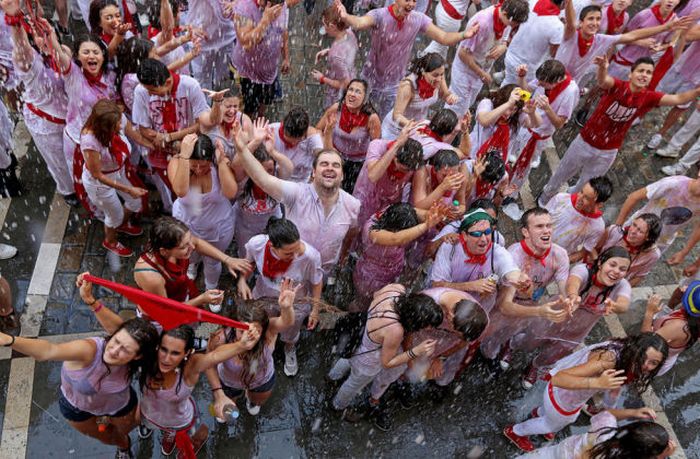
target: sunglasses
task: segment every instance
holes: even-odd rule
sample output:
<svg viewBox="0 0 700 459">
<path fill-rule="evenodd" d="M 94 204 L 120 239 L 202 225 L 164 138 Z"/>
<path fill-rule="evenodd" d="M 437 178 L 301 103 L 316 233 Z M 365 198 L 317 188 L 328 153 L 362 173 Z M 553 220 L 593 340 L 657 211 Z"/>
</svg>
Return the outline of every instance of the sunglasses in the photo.
<svg viewBox="0 0 700 459">
<path fill-rule="evenodd" d="M 490 228 L 487 229 L 483 231 L 477 231 L 467 232 L 468 235 L 472 237 L 477 238 L 481 237 L 483 235 L 488 236 L 492 234 L 493 232 L 494 231 Z"/>
</svg>

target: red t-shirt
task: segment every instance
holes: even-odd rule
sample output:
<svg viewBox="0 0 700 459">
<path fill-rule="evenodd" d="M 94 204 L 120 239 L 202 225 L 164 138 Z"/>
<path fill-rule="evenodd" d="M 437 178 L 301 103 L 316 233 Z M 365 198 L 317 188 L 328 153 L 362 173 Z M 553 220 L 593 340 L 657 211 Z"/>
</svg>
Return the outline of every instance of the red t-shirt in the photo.
<svg viewBox="0 0 700 459">
<path fill-rule="evenodd" d="M 619 149 L 635 118 L 642 117 L 651 109 L 657 106 L 664 93 L 644 89 L 633 93 L 630 89 L 629 81 L 614 79 L 614 85 L 605 92 L 591 117 L 580 132 L 581 137 L 590 145 L 601 150 Z"/>
</svg>

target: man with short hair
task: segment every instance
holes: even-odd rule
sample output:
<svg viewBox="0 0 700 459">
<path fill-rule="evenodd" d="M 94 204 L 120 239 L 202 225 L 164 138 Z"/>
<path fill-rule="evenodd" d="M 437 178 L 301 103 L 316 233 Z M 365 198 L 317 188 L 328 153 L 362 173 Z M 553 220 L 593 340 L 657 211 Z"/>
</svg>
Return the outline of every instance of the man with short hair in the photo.
<svg viewBox="0 0 700 459">
<path fill-rule="evenodd" d="M 589 178 L 606 174 L 614 162 L 626 135 L 636 118 L 641 117 L 653 108 L 660 106 L 673 106 L 688 102 L 700 95 L 700 87 L 678 94 L 666 94 L 648 89 L 654 72 L 654 62 L 648 57 L 641 58 L 635 62 L 630 73 L 629 82 L 611 77 L 607 72 L 608 63 L 606 56 L 597 56 L 594 61 L 598 67 L 598 84 L 603 90 L 603 96 L 590 119 L 586 123 L 578 135 L 569 146 L 557 169 L 545 186 L 540 197 L 540 204 L 545 203 L 559 190 L 560 186 L 579 173 L 579 179 L 571 191 L 580 191 Z"/>
<path fill-rule="evenodd" d="M 295 166 L 289 181 L 307 182 L 313 170 L 312 163 L 317 154 L 323 149 L 323 142 L 320 134 L 315 128 L 310 126 L 308 114 L 301 106 L 292 108 L 285 116 L 281 123 L 273 123 L 269 126 L 272 131 L 276 150 L 291 160 Z"/>
</svg>

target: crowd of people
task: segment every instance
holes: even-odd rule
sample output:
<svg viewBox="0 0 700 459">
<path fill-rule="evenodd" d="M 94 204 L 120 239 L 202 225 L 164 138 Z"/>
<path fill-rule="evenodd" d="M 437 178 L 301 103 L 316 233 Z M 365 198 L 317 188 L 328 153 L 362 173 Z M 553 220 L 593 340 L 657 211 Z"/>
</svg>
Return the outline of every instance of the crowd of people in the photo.
<svg viewBox="0 0 700 459">
<path fill-rule="evenodd" d="M 530 362 L 520 378 L 524 391 L 545 379 L 542 403 L 526 419 L 504 425 L 503 435 L 530 458 L 667 458 L 676 447 L 650 408 L 623 408 L 621 393 L 642 394 L 700 335 L 700 259 L 687 260 L 700 238 L 700 175 L 685 176 L 700 158 L 699 139 L 677 163 L 661 169 L 667 176 L 629 194 L 614 220 L 605 221 L 602 207 L 616 192 L 610 171 L 630 129 L 655 107 L 671 107 L 662 125 L 646 146 L 660 157 L 675 157 L 700 128 L 700 2 L 694 0 L 639 1 L 630 15 L 631 0 L 440 0 L 433 8 L 427 0 L 328 2 L 320 19 L 330 45 L 315 56 L 318 67 L 307 75 L 323 87 L 322 115 L 314 126 L 306 108 L 294 106 L 278 121 L 265 119 L 269 107 L 283 97 L 280 75 L 307 70 L 291 66 L 289 36 L 291 11 L 301 0 L 149 0 L 138 8 L 131 0 L 56 0 L 54 21 L 46 19 L 41 3 L 0 0 L 0 67 L 6 104 L 0 104 L 0 190 L 5 197 L 21 195 L 13 149 L 11 112 L 18 111 L 64 200 L 104 226 L 103 248 L 113 257 L 138 257 L 129 277 L 144 292 L 219 314 L 226 291 L 236 295 L 234 311 L 223 311 L 243 325 L 222 328 L 206 340 L 196 336 L 197 322 L 173 327 L 165 318 L 138 306 L 136 318 L 126 320 L 99 301 L 88 273 L 79 274 L 75 285 L 107 335 L 60 344 L 19 336 L 8 283 L 0 277 L 0 343 L 35 359 L 62 361 L 59 407 L 67 423 L 81 433 L 117 448 L 116 458 L 134 457 L 129 433 L 137 427 L 139 439 L 159 430 L 162 454 L 193 459 L 209 437 L 191 395 L 203 372 L 213 395 L 212 414 L 222 423 L 240 409 L 257 416 L 274 390 L 276 375 L 274 353 L 278 337 L 283 344 L 283 373 L 292 379 L 306 364 L 297 357 L 297 342 L 318 326 L 323 309 L 344 309 L 336 325 L 337 342 L 327 381 L 336 389 L 330 407 L 351 423 L 366 417 L 384 432 L 392 428 L 387 389 L 410 408 L 414 385 L 428 383 L 445 395 L 479 354 L 500 378 L 506 375 L 517 351 Z M 668 264 L 684 265 L 684 278 L 671 298 L 649 297 L 639 333 L 592 344 L 586 339 L 602 317 L 628 312 L 633 291 L 665 256 Z M 536 187 L 527 179 L 552 143 L 551 137 L 569 121 L 582 127 L 544 186 Z M 592 416 L 590 431 L 537 450 L 532 440 L 538 435 L 550 442 L 583 411 Z M 517 242 L 497 231 L 503 213 L 519 224 Z M 146 247 L 134 247 L 124 239 L 143 234 L 142 223 L 151 219 Z M 660 148 L 664 138 L 689 108 L 688 121 Z M 667 253 L 676 236 L 690 232 L 681 251 Z M 338 302 L 342 277 L 353 294 Z M 17 250 L 3 243 L 0 258 L 11 258 Z M 367 51 L 358 52 L 364 30 L 370 39 Z"/>
</svg>

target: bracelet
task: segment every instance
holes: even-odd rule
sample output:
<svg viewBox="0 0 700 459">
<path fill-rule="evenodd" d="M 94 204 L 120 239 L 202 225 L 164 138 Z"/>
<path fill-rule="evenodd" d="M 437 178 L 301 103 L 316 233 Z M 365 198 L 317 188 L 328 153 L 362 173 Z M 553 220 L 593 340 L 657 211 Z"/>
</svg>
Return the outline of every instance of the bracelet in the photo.
<svg viewBox="0 0 700 459">
<path fill-rule="evenodd" d="M 325 77 L 323 74 L 319 79 L 319 81 L 321 84 L 325 84 Z"/>
<path fill-rule="evenodd" d="M 409 359 L 412 360 L 416 359 L 417 357 L 417 356 L 413 350 L 412 348 L 408 350 L 407 353 L 409 355 Z"/>
<path fill-rule="evenodd" d="M 91 302 L 89 303 L 85 303 L 89 306 L 91 306 L 95 304 L 98 300 L 99 299 L 95 299 Z"/>
<path fill-rule="evenodd" d="M 98 313 L 104 306 L 104 304 L 100 302 L 97 307 L 96 307 L 92 309 L 93 313 Z"/>
<path fill-rule="evenodd" d="M 10 347 L 14 345 L 16 337 L 13 335 L 9 335 L 12 339 L 10 343 L 3 345 L 5 347 Z"/>
<path fill-rule="evenodd" d="M 223 390 L 222 387 L 218 387 L 216 388 L 212 388 L 212 392 L 218 391 L 219 390 Z"/>
<path fill-rule="evenodd" d="M 464 40 L 465 39 L 466 31 L 462 31 L 460 35 L 461 36 L 461 40 Z"/>
</svg>

